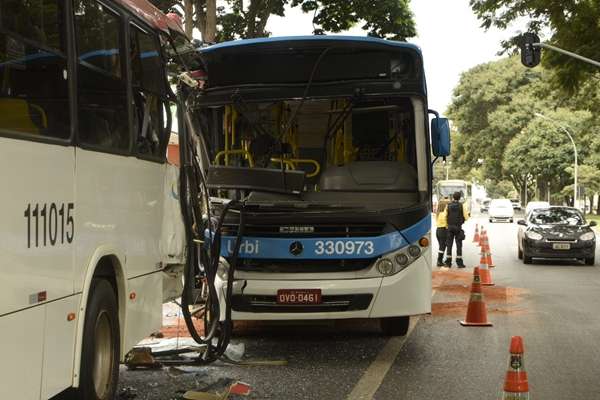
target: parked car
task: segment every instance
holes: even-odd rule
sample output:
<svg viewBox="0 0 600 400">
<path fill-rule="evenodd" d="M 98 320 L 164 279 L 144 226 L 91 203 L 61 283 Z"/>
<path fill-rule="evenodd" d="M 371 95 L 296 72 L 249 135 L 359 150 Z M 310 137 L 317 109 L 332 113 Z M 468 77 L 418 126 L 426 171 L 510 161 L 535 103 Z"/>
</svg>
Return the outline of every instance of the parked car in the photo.
<svg viewBox="0 0 600 400">
<path fill-rule="evenodd" d="M 514 210 L 521 210 L 522 208 L 522 206 L 519 200 L 517 199 L 510 199 L 511 203 Z"/>
<path fill-rule="evenodd" d="M 513 222 L 514 216 L 514 210 L 511 201 L 507 199 L 493 199 L 490 203 L 488 214 L 489 214 L 489 222 L 491 223 L 497 221 L 504 221 Z"/>
<path fill-rule="evenodd" d="M 542 201 L 531 201 L 527 203 L 526 207 L 526 211 L 525 212 L 527 216 L 532 210 L 537 209 L 547 209 L 551 206 L 548 202 Z"/>
<path fill-rule="evenodd" d="M 484 213 L 488 212 L 491 199 L 484 199 L 481 204 L 480 208 L 480 212 L 483 213 Z"/>
<path fill-rule="evenodd" d="M 518 257 L 526 264 L 530 264 L 533 258 L 553 258 L 576 259 L 584 261 L 588 265 L 595 265 L 596 234 L 591 228 L 596 225 L 595 221 L 587 222 L 579 210 L 569 207 L 550 207 L 545 209 L 534 209 L 527 216 L 525 220 L 519 220 L 518 245 Z"/>
</svg>

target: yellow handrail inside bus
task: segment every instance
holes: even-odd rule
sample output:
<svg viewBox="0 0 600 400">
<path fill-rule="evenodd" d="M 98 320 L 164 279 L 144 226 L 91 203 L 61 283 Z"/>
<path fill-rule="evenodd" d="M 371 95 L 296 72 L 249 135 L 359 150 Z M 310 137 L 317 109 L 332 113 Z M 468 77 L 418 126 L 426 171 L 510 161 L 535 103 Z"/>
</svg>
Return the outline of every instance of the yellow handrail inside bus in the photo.
<svg viewBox="0 0 600 400">
<path fill-rule="evenodd" d="M 321 170 L 321 167 L 319 162 L 315 160 L 311 159 L 288 158 L 290 159 L 283 159 L 283 163 L 291 170 L 296 170 L 299 164 L 310 164 L 314 166 L 314 170 L 311 172 L 306 174 L 306 177 L 310 178 L 315 176 L 319 174 Z M 280 163 L 282 162 L 281 158 L 272 158 L 271 161 L 273 162 Z"/>
<path fill-rule="evenodd" d="M 229 155 L 240 155 L 244 156 L 247 161 L 248 159 L 248 162 L 250 167 L 254 167 L 254 161 L 252 155 L 249 151 L 242 149 L 238 149 L 234 150 L 224 150 L 217 153 L 215 157 L 215 164 L 218 165 L 220 164 L 220 159 L 225 157 L 227 160 Z"/>
<path fill-rule="evenodd" d="M 295 170 L 296 168 L 295 164 L 289 159 L 274 158 L 271 158 L 271 162 L 276 163 L 284 163 L 287 169 L 291 170 Z"/>
</svg>

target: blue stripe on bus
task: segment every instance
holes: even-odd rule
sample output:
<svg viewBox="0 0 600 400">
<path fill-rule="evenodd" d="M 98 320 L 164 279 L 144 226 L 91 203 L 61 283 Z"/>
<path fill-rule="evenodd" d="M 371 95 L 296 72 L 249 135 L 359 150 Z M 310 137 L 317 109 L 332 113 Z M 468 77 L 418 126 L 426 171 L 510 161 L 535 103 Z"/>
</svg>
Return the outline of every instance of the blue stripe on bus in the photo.
<svg viewBox="0 0 600 400">
<path fill-rule="evenodd" d="M 333 237 L 317 238 L 271 238 L 244 236 L 239 256 L 243 258 L 266 259 L 369 259 L 379 257 L 387 253 L 406 247 L 428 233 L 431 228 L 431 219 L 429 215 L 414 225 L 399 232 L 392 232 L 381 236 L 369 237 L 337 238 Z M 236 237 L 232 236 L 223 236 L 221 240 L 221 256 L 226 257 L 230 256 L 235 243 Z M 295 242 L 301 243 L 303 249 L 301 253 L 295 256 L 290 253 L 290 246 Z"/>
</svg>

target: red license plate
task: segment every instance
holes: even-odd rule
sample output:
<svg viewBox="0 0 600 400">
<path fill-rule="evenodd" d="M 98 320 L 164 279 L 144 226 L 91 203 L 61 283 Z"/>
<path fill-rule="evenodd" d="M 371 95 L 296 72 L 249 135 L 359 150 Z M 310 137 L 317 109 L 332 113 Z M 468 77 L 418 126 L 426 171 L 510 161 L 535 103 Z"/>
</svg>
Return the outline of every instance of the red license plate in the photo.
<svg viewBox="0 0 600 400">
<path fill-rule="evenodd" d="M 277 304 L 321 304 L 321 289 L 281 289 L 277 291 Z"/>
</svg>

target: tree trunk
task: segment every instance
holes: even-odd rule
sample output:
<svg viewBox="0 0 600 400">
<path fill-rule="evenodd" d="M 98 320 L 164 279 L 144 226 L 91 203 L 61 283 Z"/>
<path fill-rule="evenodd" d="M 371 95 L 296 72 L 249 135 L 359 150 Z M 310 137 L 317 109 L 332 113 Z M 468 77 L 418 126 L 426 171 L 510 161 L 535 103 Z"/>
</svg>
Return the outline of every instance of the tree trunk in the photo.
<svg viewBox="0 0 600 400">
<path fill-rule="evenodd" d="M 194 24 L 194 19 L 193 0 L 184 0 L 184 27 L 186 36 L 191 40 L 192 39 Z"/>
<path fill-rule="evenodd" d="M 206 0 L 206 14 L 205 25 L 203 33 L 203 41 L 206 43 L 214 43 L 216 36 L 216 12 L 217 14 L 216 0 Z"/>
</svg>

